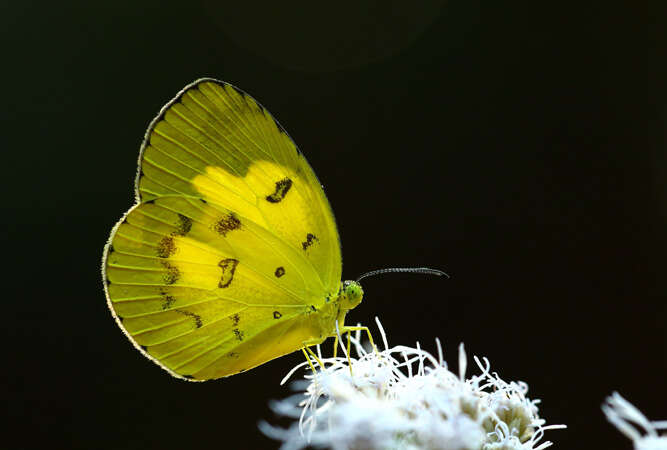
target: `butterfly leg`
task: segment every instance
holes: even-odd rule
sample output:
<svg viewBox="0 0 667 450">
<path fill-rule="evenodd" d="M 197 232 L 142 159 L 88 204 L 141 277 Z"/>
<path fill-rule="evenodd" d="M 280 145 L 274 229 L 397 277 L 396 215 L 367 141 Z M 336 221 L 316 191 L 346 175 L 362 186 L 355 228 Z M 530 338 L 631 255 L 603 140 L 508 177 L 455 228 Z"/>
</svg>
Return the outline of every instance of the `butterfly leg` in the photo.
<svg viewBox="0 0 667 450">
<path fill-rule="evenodd" d="M 378 357 L 380 356 L 376 346 L 372 337 L 372 335 L 368 327 L 362 326 L 344 326 L 341 331 L 341 333 L 348 333 L 348 352 L 349 354 L 350 333 L 353 331 L 365 331 L 367 334 L 374 351 Z"/>
<path fill-rule="evenodd" d="M 350 370 L 350 375 L 353 376 L 352 364 L 351 361 L 350 357 L 351 351 L 351 331 L 354 331 L 354 329 L 351 330 L 347 328 L 349 327 L 344 327 L 342 333 L 346 333 L 347 335 L 347 339 L 346 354 L 348 362 L 348 366 Z"/>
<path fill-rule="evenodd" d="M 305 349 L 303 346 L 302 351 L 314 375 L 316 375 L 316 371 L 314 366 L 308 355 L 308 354 Z"/>
<path fill-rule="evenodd" d="M 347 330 L 347 356 L 348 362 L 350 369 L 350 375 L 353 376 L 352 365 L 350 360 L 351 346 L 351 331 Z"/>
<path fill-rule="evenodd" d="M 311 357 L 315 359 L 321 370 L 325 367 L 323 363 L 315 352 L 310 348 L 321 343 L 318 341 L 307 341 L 302 343 L 303 347 L 302 346 L 302 351 L 308 362 L 312 370 L 314 375 L 316 374 L 316 370 L 311 360 Z"/>
<path fill-rule="evenodd" d="M 338 346 L 339 336 L 340 335 L 336 334 L 334 343 L 333 354 L 333 356 L 334 360 L 337 356 L 337 350 Z"/>
<path fill-rule="evenodd" d="M 306 349 L 307 352 L 313 357 L 320 367 L 320 371 L 321 370 L 324 368 L 324 364 L 323 363 L 318 356 L 311 348 L 311 346 L 307 346 Z"/>
<path fill-rule="evenodd" d="M 344 324 L 344 322 L 339 324 L 336 320 L 336 332 L 335 337 L 333 357 L 336 358 L 337 354 L 337 350 L 339 341 L 339 337 L 346 333 L 347 328 Z M 347 343 L 347 350 L 346 355 L 351 376 L 352 376 L 352 365 L 350 357 L 350 335 L 348 331 L 347 338 L 348 342 Z"/>
<path fill-rule="evenodd" d="M 317 374 L 316 370 L 310 358 L 308 353 L 310 352 L 312 355 L 312 349 L 311 351 L 308 347 L 304 347 L 303 346 L 302 351 L 308 363 L 309 364 L 314 376 L 318 375 Z M 315 355 L 316 360 L 320 366 L 321 368 L 321 362 L 318 361 L 316 356 Z"/>
</svg>

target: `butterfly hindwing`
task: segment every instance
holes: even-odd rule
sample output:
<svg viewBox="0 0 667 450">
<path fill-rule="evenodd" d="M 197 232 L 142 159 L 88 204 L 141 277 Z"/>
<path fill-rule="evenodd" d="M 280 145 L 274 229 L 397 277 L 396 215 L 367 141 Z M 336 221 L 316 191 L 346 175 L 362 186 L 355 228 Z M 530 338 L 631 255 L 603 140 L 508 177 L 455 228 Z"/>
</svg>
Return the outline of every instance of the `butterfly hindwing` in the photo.
<svg viewBox="0 0 667 450">
<path fill-rule="evenodd" d="M 199 199 L 171 196 L 166 196 L 135 206 L 114 231 L 106 257 L 107 290 L 114 311 L 126 332 L 144 351 L 174 373 L 200 378 L 199 371 L 220 376 L 231 374 L 238 363 L 249 368 L 255 354 L 263 349 L 242 352 L 256 336 L 269 334 L 275 340 L 269 353 L 270 359 L 282 355 L 278 350 L 285 347 L 283 336 L 295 321 L 311 312 L 311 305 L 319 306 L 324 300 L 321 296 L 322 288 L 314 269 L 303 255 L 254 222 L 229 210 L 206 203 Z M 290 352 L 299 348 L 301 342 L 313 337 L 317 330 L 303 328 L 300 340 L 287 343 Z"/>
</svg>

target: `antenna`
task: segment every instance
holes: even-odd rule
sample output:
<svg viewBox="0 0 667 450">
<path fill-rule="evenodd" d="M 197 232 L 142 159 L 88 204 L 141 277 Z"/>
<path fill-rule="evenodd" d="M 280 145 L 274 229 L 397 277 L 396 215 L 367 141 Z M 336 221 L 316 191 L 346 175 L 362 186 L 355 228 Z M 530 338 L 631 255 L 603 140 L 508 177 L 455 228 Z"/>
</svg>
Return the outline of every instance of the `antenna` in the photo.
<svg viewBox="0 0 667 450">
<path fill-rule="evenodd" d="M 386 273 L 417 273 L 433 275 L 441 276 L 445 276 L 448 278 L 450 278 L 448 274 L 442 271 L 435 269 L 424 267 L 418 267 L 414 268 L 387 268 L 370 271 L 365 273 L 358 277 L 356 281 L 358 282 L 362 279 L 368 277 Z"/>
</svg>

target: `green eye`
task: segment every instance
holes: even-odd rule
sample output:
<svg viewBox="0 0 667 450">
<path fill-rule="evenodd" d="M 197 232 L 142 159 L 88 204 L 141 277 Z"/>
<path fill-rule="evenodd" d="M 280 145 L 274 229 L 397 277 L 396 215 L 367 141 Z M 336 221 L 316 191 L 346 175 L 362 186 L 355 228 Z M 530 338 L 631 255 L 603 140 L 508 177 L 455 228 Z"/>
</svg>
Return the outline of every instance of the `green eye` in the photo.
<svg viewBox="0 0 667 450">
<path fill-rule="evenodd" d="M 357 306 L 361 302 L 363 295 L 363 290 L 361 286 L 358 282 L 354 281 L 344 281 L 342 288 L 342 298 L 343 302 L 341 306 L 345 309 L 351 309 Z"/>
</svg>

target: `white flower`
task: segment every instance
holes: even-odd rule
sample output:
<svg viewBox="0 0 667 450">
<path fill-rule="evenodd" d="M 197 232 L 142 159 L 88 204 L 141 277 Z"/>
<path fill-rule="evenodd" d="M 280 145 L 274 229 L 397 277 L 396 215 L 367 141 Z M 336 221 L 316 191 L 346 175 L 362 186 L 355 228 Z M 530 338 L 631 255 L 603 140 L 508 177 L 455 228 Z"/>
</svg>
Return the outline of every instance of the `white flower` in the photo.
<svg viewBox="0 0 667 450">
<path fill-rule="evenodd" d="M 608 420 L 620 431 L 633 441 L 635 450 L 667 450 L 667 435 L 662 436 L 658 435 L 658 430 L 667 430 L 667 421 L 650 421 L 635 407 L 616 392 L 607 398 L 606 403 L 601 407 Z"/>
<path fill-rule="evenodd" d="M 376 319 L 386 348 L 382 351 L 367 351 L 360 345 L 359 332 L 353 340 L 357 358 L 350 356 L 351 366 L 346 357 L 320 359 L 324 366 L 314 376 L 306 361 L 295 368 L 284 378 L 283 383 L 298 369 L 305 366 L 309 372 L 305 376 L 306 382 L 294 383 L 306 392 L 272 404 L 273 410 L 279 414 L 300 419 L 288 429 L 276 428 L 266 423 L 260 423 L 261 430 L 269 436 L 283 441 L 282 450 L 299 449 L 308 445 L 338 450 L 357 449 L 436 450 L 541 450 L 552 445 L 549 441 L 539 443 L 545 430 L 565 427 L 561 425 L 544 426 L 545 421 L 538 416 L 537 400 L 529 400 L 526 396 L 528 388 L 524 382 L 504 382 L 495 372 L 490 372 L 489 360 L 473 357 L 482 374 L 465 377 L 467 360 L 463 345 L 459 346 L 459 374 L 451 372 L 443 360 L 440 342 L 436 339 L 438 358 L 421 349 L 418 342 L 416 348 L 403 346 L 389 347 L 380 322 Z"/>
</svg>

